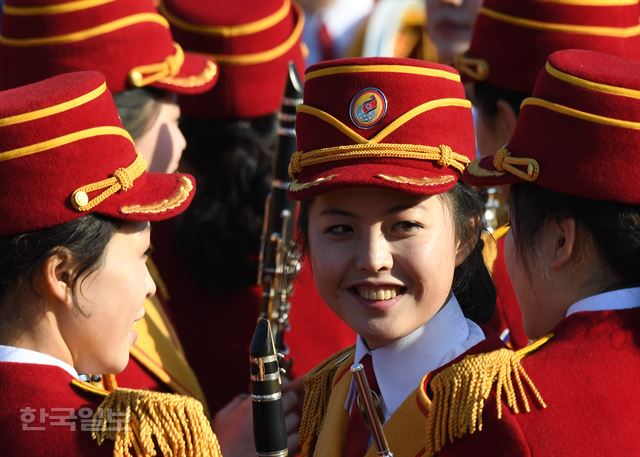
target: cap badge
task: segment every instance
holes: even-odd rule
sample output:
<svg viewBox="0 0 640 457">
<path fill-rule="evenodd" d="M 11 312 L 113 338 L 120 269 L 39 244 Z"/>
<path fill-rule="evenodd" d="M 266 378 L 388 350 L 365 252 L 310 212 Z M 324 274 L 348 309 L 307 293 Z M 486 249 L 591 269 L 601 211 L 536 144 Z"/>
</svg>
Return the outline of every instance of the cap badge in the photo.
<svg viewBox="0 0 640 457">
<path fill-rule="evenodd" d="M 364 88 L 356 94 L 351 101 L 349 112 L 351 120 L 357 127 L 364 129 L 368 129 L 373 127 L 379 123 L 385 116 L 387 109 L 387 100 L 385 95 L 378 88 Z"/>
</svg>

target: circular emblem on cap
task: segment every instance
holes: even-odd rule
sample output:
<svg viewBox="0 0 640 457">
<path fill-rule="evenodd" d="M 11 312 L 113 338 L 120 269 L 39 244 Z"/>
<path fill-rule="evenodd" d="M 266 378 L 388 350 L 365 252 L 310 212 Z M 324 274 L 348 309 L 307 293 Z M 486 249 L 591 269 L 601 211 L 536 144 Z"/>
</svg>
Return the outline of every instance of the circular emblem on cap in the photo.
<svg viewBox="0 0 640 457">
<path fill-rule="evenodd" d="M 379 123 L 385 116 L 387 109 L 387 100 L 383 92 L 376 88 L 369 87 L 361 90 L 354 96 L 350 104 L 349 114 L 352 122 L 359 128 L 368 129 L 373 127 Z"/>
</svg>

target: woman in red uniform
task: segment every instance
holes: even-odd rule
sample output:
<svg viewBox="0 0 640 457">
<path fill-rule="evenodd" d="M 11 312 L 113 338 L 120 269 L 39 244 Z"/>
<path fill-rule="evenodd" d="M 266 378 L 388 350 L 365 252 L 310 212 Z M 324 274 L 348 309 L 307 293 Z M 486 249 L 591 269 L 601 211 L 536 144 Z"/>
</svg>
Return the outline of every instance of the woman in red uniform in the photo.
<svg viewBox="0 0 640 457">
<path fill-rule="evenodd" d="M 0 439 L 6 455 L 64 455 L 71 456 L 170 453 L 172 449 L 180 455 L 221 455 L 201 403 L 190 397 L 127 389 L 110 392 L 79 380 L 79 373 L 120 373 L 128 364 L 130 346 L 137 340 L 133 325 L 145 316 L 144 301 L 157 290 L 145 264 L 150 250 L 150 222 L 174 216 L 187 208 L 195 191 L 195 182 L 190 175 L 148 173 L 144 159 L 134 149 L 132 137 L 123 129 L 103 75 L 96 72 L 79 72 L 59 76 L 0 93 L 0 279 L 0 386 L 4 393 L 0 402 Z"/>
<path fill-rule="evenodd" d="M 640 376 L 640 352 L 638 348 L 640 321 L 640 285 L 638 258 L 640 234 L 639 142 L 640 96 L 640 64 L 592 51 L 566 50 L 552 54 L 539 75 L 532 96 L 524 100 L 513 137 L 499 152 L 469 166 L 464 178 L 474 185 L 510 185 L 510 216 L 512 228 L 505 241 L 505 261 L 524 316 L 525 329 L 531 338 L 540 338 L 537 350 L 521 361 L 543 394 L 548 408 L 527 415 L 507 417 L 519 432 L 507 437 L 490 426 L 449 455 L 472 455 L 470 450 L 502 441 L 510 450 L 490 455 L 528 456 L 639 455 L 640 449 L 636 434 L 640 412 L 634 380 Z"/>
<path fill-rule="evenodd" d="M 522 373 L 515 353 L 505 348 L 495 333 L 480 326 L 490 318 L 495 304 L 495 292 L 482 257 L 481 206 L 477 192 L 457 180 L 476 152 L 471 110 L 457 71 L 447 66 L 410 59 L 367 58 L 330 61 L 311 66 L 305 73 L 304 103 L 298 107 L 297 126 L 299 151 L 291 159 L 289 196 L 301 201 L 300 222 L 302 237 L 318 290 L 328 306 L 358 334 L 355 346 L 325 361 L 307 377 L 301 436 L 302 451 L 304 456 L 350 456 L 376 455 L 358 406 L 349 365 L 361 362 L 379 401 L 381 422 L 392 452 L 400 456 L 433 455 L 454 438 L 463 440 L 490 422 L 511 431 L 510 424 L 498 421 L 492 392 L 508 391 L 511 400 L 523 393 L 503 384 L 505 373 Z M 494 402 L 494 407 L 484 406 L 486 401 Z"/>
</svg>

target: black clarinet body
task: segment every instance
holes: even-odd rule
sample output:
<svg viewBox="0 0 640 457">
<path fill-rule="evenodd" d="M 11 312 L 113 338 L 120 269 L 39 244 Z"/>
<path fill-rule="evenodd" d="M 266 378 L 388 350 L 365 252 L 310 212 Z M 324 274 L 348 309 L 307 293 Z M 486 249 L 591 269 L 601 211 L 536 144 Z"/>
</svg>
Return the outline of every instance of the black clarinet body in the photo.
<svg viewBox="0 0 640 457">
<path fill-rule="evenodd" d="M 270 324 L 267 319 L 259 319 L 252 341 L 250 352 L 250 364 L 251 392 L 256 455 L 260 457 L 284 457 L 288 456 L 287 439 L 287 433 L 285 424 L 281 390 L 281 373 Z"/>
<path fill-rule="evenodd" d="M 287 357 L 288 349 L 284 341 L 285 333 L 289 328 L 290 297 L 292 292 L 292 285 L 298 266 L 298 260 L 294 253 L 294 222 L 297 204 L 286 197 L 289 183 L 288 167 L 291 157 L 296 149 L 295 119 L 297 105 L 302 102 L 302 84 L 297 74 L 294 63 L 290 63 L 287 82 L 282 105 L 278 117 L 278 137 L 274 165 L 274 172 L 270 194 L 266 200 L 260 254 L 260 263 L 258 275 L 258 284 L 262 286 L 262 296 L 259 317 L 268 319 L 271 324 L 277 352 Z M 281 362 L 286 369 L 290 369 L 291 360 L 287 358 Z"/>
</svg>

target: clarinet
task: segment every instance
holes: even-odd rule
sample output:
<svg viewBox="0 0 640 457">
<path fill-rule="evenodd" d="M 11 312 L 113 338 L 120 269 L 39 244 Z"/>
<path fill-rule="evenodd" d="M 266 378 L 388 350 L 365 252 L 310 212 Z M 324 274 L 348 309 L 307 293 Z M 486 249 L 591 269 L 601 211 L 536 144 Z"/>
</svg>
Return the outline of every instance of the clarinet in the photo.
<svg viewBox="0 0 640 457">
<path fill-rule="evenodd" d="M 294 64 L 290 61 L 287 82 L 282 105 L 278 117 L 278 136 L 271 192 L 266 199 L 259 257 L 258 284 L 262 286 L 262 293 L 260 309 L 260 318 L 265 318 L 270 322 L 277 352 L 282 357 L 281 364 L 286 371 L 290 371 L 292 362 L 290 358 L 283 359 L 290 354 L 284 340 L 285 332 L 289 330 L 290 297 L 292 292 L 292 284 L 299 267 L 293 236 L 296 202 L 288 199 L 287 192 L 289 184 L 288 167 L 291 157 L 296 149 L 296 135 L 295 130 L 296 106 L 302 102 L 302 84 L 299 78 Z"/>
<path fill-rule="evenodd" d="M 281 373 L 278 362 L 278 355 L 275 349 L 270 322 L 266 319 L 259 319 L 251 344 L 250 353 L 250 371 L 254 437 L 256 455 L 260 457 L 288 457 L 287 437 L 282 400 L 281 385 Z"/>
</svg>

